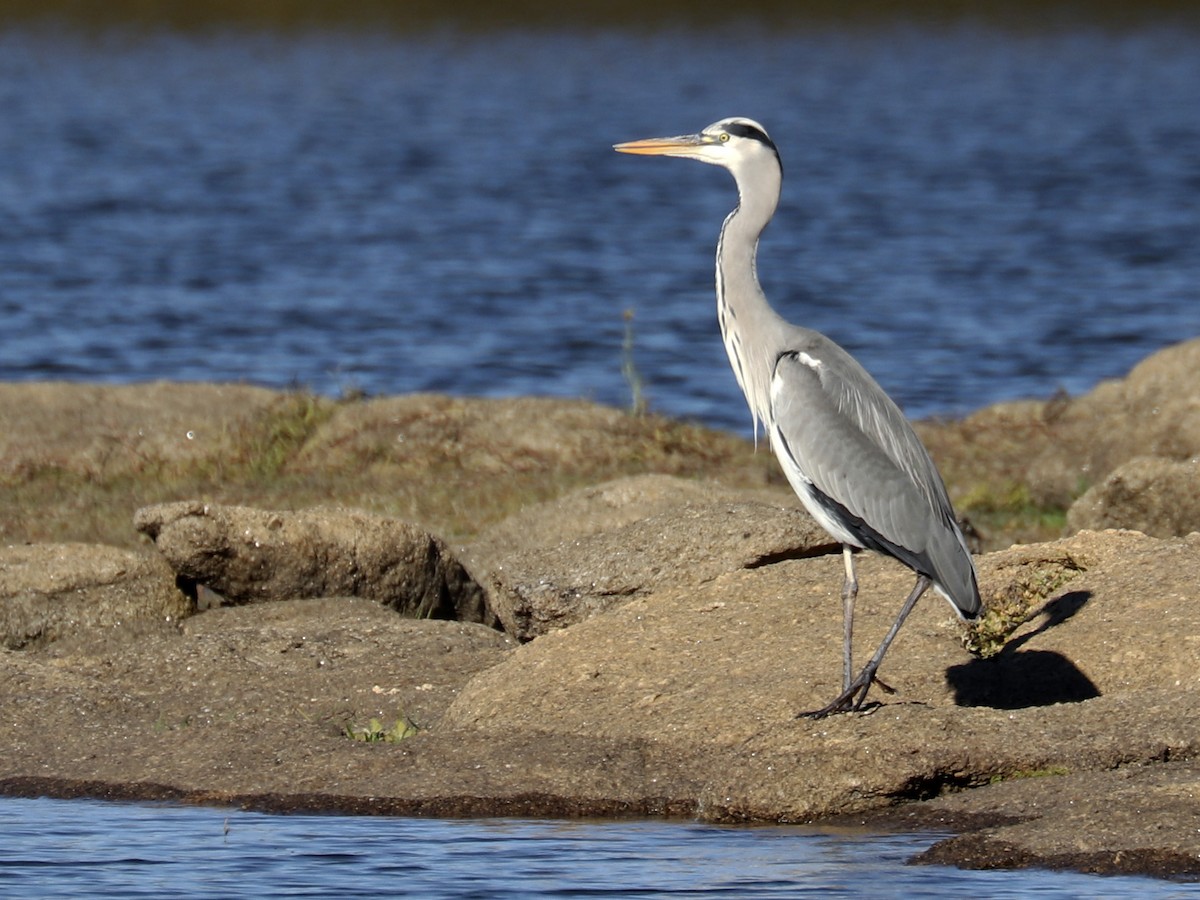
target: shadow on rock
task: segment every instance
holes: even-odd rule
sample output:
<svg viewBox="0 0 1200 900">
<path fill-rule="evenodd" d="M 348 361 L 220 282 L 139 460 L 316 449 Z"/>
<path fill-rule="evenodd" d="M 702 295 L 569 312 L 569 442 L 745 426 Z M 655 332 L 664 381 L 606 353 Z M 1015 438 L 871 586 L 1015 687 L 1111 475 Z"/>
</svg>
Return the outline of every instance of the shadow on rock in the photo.
<svg viewBox="0 0 1200 900">
<path fill-rule="evenodd" d="M 1074 616 L 1091 598 L 1090 591 L 1067 592 L 1048 602 L 1039 613 L 1046 618 L 1037 628 L 1007 643 L 996 656 L 950 667 L 947 671 L 947 681 L 955 693 L 955 702 L 961 706 L 980 706 L 998 709 L 1013 709 L 1079 702 L 1101 696 L 1099 689 L 1077 666 L 1059 652 L 1019 649 L 1029 640 Z"/>
</svg>

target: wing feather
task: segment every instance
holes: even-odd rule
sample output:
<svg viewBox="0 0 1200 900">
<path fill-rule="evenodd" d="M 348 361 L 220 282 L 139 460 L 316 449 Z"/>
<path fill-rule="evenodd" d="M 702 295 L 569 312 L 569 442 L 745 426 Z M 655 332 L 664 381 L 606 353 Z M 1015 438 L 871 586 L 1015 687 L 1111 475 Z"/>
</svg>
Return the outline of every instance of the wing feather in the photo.
<svg viewBox="0 0 1200 900">
<path fill-rule="evenodd" d="M 801 348 L 781 354 L 776 361 L 771 390 L 771 435 L 774 448 L 797 491 L 815 516 L 834 523 L 857 538 L 855 543 L 888 553 L 933 579 L 936 585 L 962 612 L 973 616 L 979 605 L 974 569 L 940 474 L 903 413 L 863 368 L 837 344 L 815 335 Z"/>
</svg>

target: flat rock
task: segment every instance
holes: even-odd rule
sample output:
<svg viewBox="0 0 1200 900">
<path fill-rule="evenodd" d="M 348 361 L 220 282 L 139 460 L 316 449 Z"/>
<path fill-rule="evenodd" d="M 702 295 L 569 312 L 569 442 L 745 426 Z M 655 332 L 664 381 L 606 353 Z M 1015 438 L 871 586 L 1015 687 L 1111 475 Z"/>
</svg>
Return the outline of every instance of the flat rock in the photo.
<svg viewBox="0 0 1200 900">
<path fill-rule="evenodd" d="M 424 730 L 434 725 L 468 677 L 504 658 L 512 641 L 483 624 L 406 618 L 368 599 L 336 597 L 214 609 L 168 626 L 115 629 L 78 634 L 39 652 L 0 651 L 0 745 L 4 746 L 0 783 L 13 787 L 10 779 L 56 773 L 75 783 L 108 781 L 114 789 L 165 797 L 188 790 L 215 800 L 221 791 L 338 794 L 358 782 L 362 761 L 383 761 L 387 754 L 370 753 L 376 746 L 349 739 L 345 730 L 378 719 L 388 728 L 404 716 Z"/>
<path fill-rule="evenodd" d="M 622 410 L 582 400 L 539 397 L 476 398 L 429 394 L 412 394 L 339 405 L 288 463 L 293 472 L 336 468 L 404 475 L 437 471 L 469 487 L 491 478 L 509 479 L 567 472 L 595 481 L 630 469 L 632 457 L 641 456 L 644 469 L 678 474 L 718 470 L 745 483 L 764 484 L 770 457 L 749 453 L 747 442 L 737 437 L 654 416 L 633 416 Z"/>
<path fill-rule="evenodd" d="M 413 525 L 352 510 L 315 509 L 292 512 L 268 511 L 187 501 L 141 508 L 134 517 L 136 528 L 151 537 L 173 570 L 185 581 L 211 589 L 229 603 L 336 596 L 357 596 L 371 599 L 408 615 L 491 623 L 495 620 L 486 607 L 483 591 L 440 539 Z"/>
<path fill-rule="evenodd" d="M 40 645 L 78 632 L 122 625 L 136 620 L 175 621 L 192 613 L 192 602 L 175 585 L 172 571 L 159 559 L 127 550 L 95 545 L 69 543 L 7 546 L 0 549 L 0 646 L 16 649 Z"/>
<path fill-rule="evenodd" d="M 1157 537 L 1182 536 L 1200 529 L 1200 454 L 1190 459 L 1179 461 L 1154 457 L 1138 457 L 1118 466 L 1101 482 L 1090 489 L 1073 504 L 1068 512 L 1067 523 L 1069 530 L 1120 528 L 1136 530 Z"/>
<path fill-rule="evenodd" d="M 1197 880 L 1200 876 L 1196 829 L 1179 825 L 1196 820 L 1200 794 L 1200 764 L 1193 758 L 1168 763 L 1123 765 L 1119 768 L 1070 774 L 1060 768 L 1027 771 L 965 794 L 948 794 L 910 811 L 928 826 L 945 828 L 947 823 L 976 823 L 962 834 L 939 842 L 917 857 L 914 862 L 984 869 L 1007 868 L 1067 869 L 1100 874 L 1143 874 Z M 914 818 L 903 813 L 878 820 L 879 824 L 916 826 Z"/>
<path fill-rule="evenodd" d="M 612 408 L 582 402 L 530 397 L 506 398 L 493 401 L 429 394 L 413 394 L 373 399 L 341 407 L 333 418 L 308 442 L 294 464 L 298 467 L 371 463 L 400 464 L 414 458 L 424 467 L 432 460 L 454 458 L 466 471 L 500 473 L 513 470 L 538 469 L 581 455 L 585 447 L 602 442 L 601 434 L 620 429 L 626 414 Z"/>
<path fill-rule="evenodd" d="M 618 478 L 582 488 L 548 502 L 531 504 L 482 532 L 471 545 L 471 551 L 478 556 L 500 557 L 507 553 L 549 547 L 616 530 L 653 516 L 678 510 L 689 505 L 739 502 L 754 499 L 778 502 L 781 495 L 727 488 L 718 483 L 656 473 Z"/>
<path fill-rule="evenodd" d="M 799 710 L 817 708 L 838 691 L 840 680 L 840 560 L 836 557 L 795 560 L 723 575 L 699 586 L 666 589 L 525 645 L 468 684 L 442 722 L 449 729 L 591 735 L 596 740 L 650 741 L 675 748 L 684 760 L 699 748 L 724 749 L 722 766 L 691 774 L 705 786 L 701 806 L 710 817 L 801 821 L 856 812 L 1033 770 L 1058 767 L 1070 772 L 1109 768 L 1120 763 L 1184 757 L 1200 749 L 1200 711 L 1181 701 L 1200 687 L 1190 635 L 1200 634 L 1200 611 L 1190 589 L 1200 571 L 1200 536 L 1161 542 L 1133 532 L 1086 533 L 1041 548 L 1014 548 L 1025 564 L 1015 567 L 1011 555 L 997 554 L 979 560 L 984 596 L 1006 591 L 1013 572 L 1025 577 L 1038 554 L 1057 567 L 1066 553 L 1075 561 L 1076 574 L 1019 628 L 1009 650 L 989 660 L 974 659 L 961 647 L 959 627 L 948 606 L 932 597 L 917 606 L 879 673 L 897 691 L 871 714 L 811 722 L 793 718 Z M 910 574 L 888 560 L 865 556 L 860 566 L 859 660 L 879 641 L 910 585 Z M 999 683 L 997 702 L 979 684 Z"/>
<path fill-rule="evenodd" d="M 576 492 L 556 501 L 532 507 L 483 535 L 467 554 L 470 569 L 489 591 L 489 602 L 508 633 L 523 641 L 574 624 L 621 603 L 672 586 L 698 585 L 733 570 L 758 567 L 772 561 L 827 553 L 840 548 L 803 510 L 752 499 L 738 493 L 669 476 L 643 476 L 619 480 Z"/>
</svg>

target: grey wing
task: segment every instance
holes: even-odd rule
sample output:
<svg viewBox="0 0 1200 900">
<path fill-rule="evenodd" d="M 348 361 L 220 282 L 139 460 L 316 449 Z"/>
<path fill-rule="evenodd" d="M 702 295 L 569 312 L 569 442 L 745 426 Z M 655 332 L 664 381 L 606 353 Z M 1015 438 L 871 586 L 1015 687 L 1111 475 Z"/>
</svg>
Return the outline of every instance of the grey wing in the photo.
<svg viewBox="0 0 1200 900">
<path fill-rule="evenodd" d="M 930 457 L 899 408 L 855 360 L 834 343 L 821 338 L 804 349 L 782 354 L 776 362 L 771 388 L 771 442 L 784 467 L 794 466 L 802 481 L 797 489 L 811 510 L 815 502 L 827 518 L 855 537 L 855 543 L 890 554 L 933 580 L 936 587 L 966 616 L 976 615 L 980 604 L 974 568 L 942 481 Z"/>
</svg>

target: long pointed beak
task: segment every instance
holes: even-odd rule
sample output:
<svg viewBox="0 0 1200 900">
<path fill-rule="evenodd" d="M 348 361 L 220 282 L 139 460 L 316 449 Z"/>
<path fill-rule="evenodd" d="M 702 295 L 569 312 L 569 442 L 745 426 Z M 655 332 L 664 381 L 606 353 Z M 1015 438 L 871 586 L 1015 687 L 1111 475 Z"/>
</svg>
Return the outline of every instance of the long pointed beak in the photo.
<svg viewBox="0 0 1200 900">
<path fill-rule="evenodd" d="M 640 155 L 683 155 L 702 145 L 704 141 L 701 135 L 681 135 L 683 136 L 644 139 L 615 144 L 613 149 L 619 152 Z"/>
</svg>

